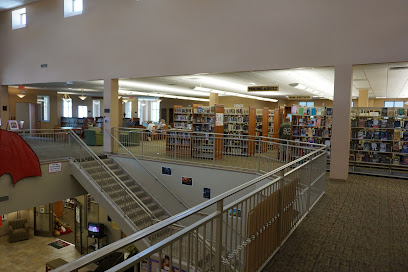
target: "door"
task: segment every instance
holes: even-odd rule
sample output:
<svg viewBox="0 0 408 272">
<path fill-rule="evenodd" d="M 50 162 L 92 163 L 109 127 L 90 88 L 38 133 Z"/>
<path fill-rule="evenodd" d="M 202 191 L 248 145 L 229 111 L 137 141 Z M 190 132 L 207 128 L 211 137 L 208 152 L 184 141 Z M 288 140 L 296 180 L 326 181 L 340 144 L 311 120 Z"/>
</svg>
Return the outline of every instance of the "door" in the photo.
<svg viewBox="0 0 408 272">
<path fill-rule="evenodd" d="M 174 120 L 173 119 L 174 115 L 173 114 L 174 110 L 173 108 L 169 108 L 169 123 L 174 129 L 174 123 L 173 125 Z"/>
<path fill-rule="evenodd" d="M 82 234 L 83 230 L 82 223 L 82 206 L 75 198 L 74 202 L 75 220 L 75 229 L 74 227 L 75 233 L 75 247 L 80 254 L 82 254 L 83 249 L 82 246 Z"/>
<path fill-rule="evenodd" d="M 53 211 L 53 207 L 52 203 L 47 205 L 42 205 L 35 207 L 34 208 L 34 236 L 52 237 L 53 234 L 52 234 L 54 222 Z"/>
</svg>

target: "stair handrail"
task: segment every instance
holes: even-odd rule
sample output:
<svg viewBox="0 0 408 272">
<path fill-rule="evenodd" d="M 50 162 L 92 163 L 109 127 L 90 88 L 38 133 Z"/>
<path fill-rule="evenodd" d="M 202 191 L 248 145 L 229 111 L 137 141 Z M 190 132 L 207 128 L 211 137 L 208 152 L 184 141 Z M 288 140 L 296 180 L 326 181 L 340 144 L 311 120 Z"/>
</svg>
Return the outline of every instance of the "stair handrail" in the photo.
<svg viewBox="0 0 408 272">
<path fill-rule="evenodd" d="M 135 160 L 146 170 L 148 171 L 153 178 L 157 181 L 171 194 L 187 209 L 191 208 L 189 207 L 173 192 L 155 175 L 135 156 L 115 137 L 107 130 L 105 130 L 111 137 L 113 139 Z"/>
<path fill-rule="evenodd" d="M 157 218 L 147 206 L 128 188 L 117 176 L 93 151 L 93 150 L 88 147 L 79 137 L 76 133 L 71 130 L 69 130 L 69 132 L 73 138 L 78 142 L 81 147 L 89 153 L 95 161 L 96 161 L 107 171 L 109 175 L 113 177 L 116 182 L 121 186 L 140 207 L 147 214 L 153 219 L 157 219 Z M 82 169 L 83 167 L 79 162 L 78 164 Z"/>
</svg>

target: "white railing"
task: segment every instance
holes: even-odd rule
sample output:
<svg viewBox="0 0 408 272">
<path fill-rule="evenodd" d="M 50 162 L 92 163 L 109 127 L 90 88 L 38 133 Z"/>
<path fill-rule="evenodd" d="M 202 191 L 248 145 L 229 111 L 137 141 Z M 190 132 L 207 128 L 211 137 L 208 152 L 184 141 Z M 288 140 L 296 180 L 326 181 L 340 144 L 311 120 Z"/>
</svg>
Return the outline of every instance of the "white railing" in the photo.
<svg viewBox="0 0 408 272">
<path fill-rule="evenodd" d="M 98 250 L 75 261 L 56 269 L 56 272 L 74 271 L 141 240 L 155 236 L 163 230 L 169 228 L 175 229 L 177 225 L 185 219 L 205 210 L 210 215 L 178 231 L 107 271 L 124 271 L 132 267 L 145 271 L 155 271 L 159 269 L 161 260 L 168 254 L 170 266 L 179 271 L 260 271 L 286 240 L 311 209 L 325 192 L 326 158 L 326 146 L 305 147 L 302 156 L 296 155 L 299 150 L 290 148 L 293 144 L 284 144 L 274 143 L 277 147 L 278 154 L 273 155 L 286 156 L 283 161 L 290 160 L 265 174 L 196 206 Z M 268 161 L 264 161 L 252 170 L 263 171 L 267 168 Z M 199 236 L 203 239 L 205 243 L 199 242 Z M 284 151 L 286 155 L 279 155 Z M 264 142 L 260 141 L 261 148 Z M 292 147 L 301 148 L 295 145 Z"/>
<path fill-rule="evenodd" d="M 198 165 L 229 169 L 262 173 L 266 173 L 315 150 L 324 146 L 324 145 L 264 137 L 229 134 L 221 134 L 178 130 L 156 131 L 150 132 L 142 129 L 126 128 L 112 128 L 112 134 L 115 139 L 118 139 L 113 148 L 113 154 L 127 156 L 131 156 L 139 158 L 173 162 L 178 163 Z"/>
<path fill-rule="evenodd" d="M 81 140 L 77 134 L 70 130 L 59 131 L 49 130 L 22 130 L 17 132 L 31 147 L 41 162 L 69 159 L 77 164 L 99 188 L 101 192 L 109 197 L 123 213 L 124 217 L 140 229 L 152 225 L 153 220 L 157 219 L 150 209 L 134 194 L 112 170 Z"/>
</svg>

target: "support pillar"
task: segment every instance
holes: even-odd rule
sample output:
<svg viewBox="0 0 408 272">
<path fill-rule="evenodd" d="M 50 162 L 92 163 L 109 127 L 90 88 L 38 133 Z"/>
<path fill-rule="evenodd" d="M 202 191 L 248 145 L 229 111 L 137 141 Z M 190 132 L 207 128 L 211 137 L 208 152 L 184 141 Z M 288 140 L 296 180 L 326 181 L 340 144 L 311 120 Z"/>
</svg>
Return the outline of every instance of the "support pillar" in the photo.
<svg viewBox="0 0 408 272">
<path fill-rule="evenodd" d="M 359 89 L 358 108 L 359 107 L 368 107 L 369 101 L 368 89 Z"/>
<path fill-rule="evenodd" d="M 7 129 L 7 125 L 9 118 L 10 120 L 10 116 L 9 111 L 10 113 L 9 97 L 8 86 L 4 85 L 0 85 L 0 111 L 1 129 Z"/>
<path fill-rule="evenodd" d="M 215 104 L 219 104 L 219 97 L 218 93 L 210 93 L 210 97 L 209 106 L 214 106 Z"/>
<path fill-rule="evenodd" d="M 119 110 L 118 87 L 119 89 L 118 79 L 104 79 L 103 105 L 104 104 L 103 110 L 104 122 L 104 131 L 108 131 L 112 134 L 112 128 L 119 127 L 119 120 L 121 117 Z M 114 145 L 111 137 L 108 133 L 104 133 L 104 144 L 103 148 L 104 152 L 110 153 L 114 151 L 113 149 Z"/>
<path fill-rule="evenodd" d="M 337 180 L 346 181 L 348 177 L 349 165 L 349 146 L 351 107 L 352 91 L 352 65 L 339 65 L 335 67 L 334 99 L 333 104 L 333 122 L 331 146 L 330 177 L 331 180 Z"/>
</svg>

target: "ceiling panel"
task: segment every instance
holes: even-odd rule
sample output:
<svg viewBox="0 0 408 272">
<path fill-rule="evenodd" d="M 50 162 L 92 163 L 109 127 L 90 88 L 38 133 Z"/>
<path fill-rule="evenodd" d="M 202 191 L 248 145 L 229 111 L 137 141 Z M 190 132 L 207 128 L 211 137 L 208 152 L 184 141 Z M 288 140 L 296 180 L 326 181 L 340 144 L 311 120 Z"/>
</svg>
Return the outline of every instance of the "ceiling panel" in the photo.
<svg viewBox="0 0 408 272">
<path fill-rule="evenodd" d="M 0 12 L 4 11 L 25 5 L 35 2 L 40 1 L 38 0 L 0 0 Z"/>
</svg>

